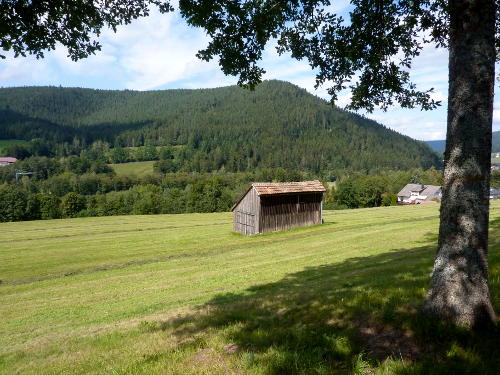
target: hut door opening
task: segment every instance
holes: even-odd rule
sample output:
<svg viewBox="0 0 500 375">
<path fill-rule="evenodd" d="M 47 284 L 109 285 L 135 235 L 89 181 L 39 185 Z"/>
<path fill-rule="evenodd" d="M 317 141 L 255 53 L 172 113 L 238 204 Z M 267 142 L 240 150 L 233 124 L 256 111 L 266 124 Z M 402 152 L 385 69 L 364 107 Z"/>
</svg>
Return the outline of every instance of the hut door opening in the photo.
<svg viewBox="0 0 500 375">
<path fill-rule="evenodd" d="M 239 211 L 237 217 L 237 221 L 240 227 L 240 232 L 246 234 L 246 235 L 255 234 L 255 214 L 247 213 L 248 212 L 243 212 Z"/>
</svg>

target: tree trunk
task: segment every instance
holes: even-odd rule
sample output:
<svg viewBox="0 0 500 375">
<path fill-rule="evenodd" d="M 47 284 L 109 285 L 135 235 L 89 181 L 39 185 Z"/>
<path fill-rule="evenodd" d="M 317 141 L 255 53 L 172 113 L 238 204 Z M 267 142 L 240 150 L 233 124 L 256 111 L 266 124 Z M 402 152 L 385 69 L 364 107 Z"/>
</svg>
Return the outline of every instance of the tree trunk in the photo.
<svg viewBox="0 0 500 375">
<path fill-rule="evenodd" d="M 449 86 L 447 132 L 443 194 L 441 206 L 438 249 L 428 293 L 423 310 L 439 319 L 471 327 L 490 325 L 496 320 L 490 299 L 488 283 L 488 235 L 490 175 L 495 53 L 495 0 L 449 0 L 450 22 L 449 49 Z"/>
</svg>

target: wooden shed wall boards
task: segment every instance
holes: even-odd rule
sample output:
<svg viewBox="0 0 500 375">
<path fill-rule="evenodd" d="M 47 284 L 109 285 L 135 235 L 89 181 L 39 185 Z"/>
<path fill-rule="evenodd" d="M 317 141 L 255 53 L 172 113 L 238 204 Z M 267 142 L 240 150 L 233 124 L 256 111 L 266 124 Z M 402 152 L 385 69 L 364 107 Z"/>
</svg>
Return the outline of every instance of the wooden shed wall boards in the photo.
<svg viewBox="0 0 500 375">
<path fill-rule="evenodd" d="M 259 233 L 259 227 L 260 199 L 253 185 L 233 208 L 233 229 L 234 231 L 249 235 Z"/>
<path fill-rule="evenodd" d="M 320 181 L 313 181 L 278 183 L 254 183 L 233 207 L 233 230 L 248 235 L 271 232 L 316 224 L 320 224 L 322 220 L 322 202 L 323 194 L 326 190 Z"/>
</svg>

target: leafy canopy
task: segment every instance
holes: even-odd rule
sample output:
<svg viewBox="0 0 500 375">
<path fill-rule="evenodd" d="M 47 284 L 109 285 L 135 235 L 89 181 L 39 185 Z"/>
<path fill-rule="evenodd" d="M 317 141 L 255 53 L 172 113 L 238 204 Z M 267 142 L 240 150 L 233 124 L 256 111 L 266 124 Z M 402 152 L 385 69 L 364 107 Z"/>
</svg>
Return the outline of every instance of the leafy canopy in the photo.
<svg viewBox="0 0 500 375">
<path fill-rule="evenodd" d="M 372 111 L 376 105 L 384 109 L 395 103 L 408 108 L 418 106 L 426 110 L 436 108 L 440 103 L 430 97 L 431 90 L 419 91 L 410 79 L 409 70 L 413 58 L 419 55 L 425 43 L 433 43 L 439 47 L 447 47 L 448 21 L 447 0 L 415 0 L 351 0 L 352 9 L 349 21 L 330 11 L 330 0 L 249 0 L 237 1 L 215 0 L 180 0 L 179 4 L 183 16 L 194 26 L 203 27 L 211 38 L 207 47 L 197 55 L 207 61 L 220 56 L 220 64 L 224 73 L 239 76 L 239 84 L 253 88 L 261 79 L 264 70 L 258 66 L 265 45 L 272 39 L 277 40 L 277 51 L 281 53 L 290 52 L 294 58 L 307 60 L 316 72 L 316 87 L 325 84 L 331 85 L 327 90 L 334 102 L 337 98 L 337 92 L 349 88 L 352 94 L 350 109 L 365 109 Z M 500 17 L 497 17 L 497 45 L 500 51 Z"/>
<path fill-rule="evenodd" d="M 0 47 L 6 51 L 12 50 L 16 57 L 32 54 L 39 58 L 44 57 L 44 50 L 54 50 L 57 42 L 67 47 L 69 56 L 74 60 L 85 58 L 99 50 L 101 46 L 95 38 L 99 36 L 102 28 L 106 26 L 115 31 L 118 25 L 129 24 L 132 20 L 149 15 L 151 5 L 157 6 L 162 13 L 174 10 L 168 2 L 161 0 L 106 0 L 84 1 L 52 0 L 7 0 L 0 2 Z M 5 58 L 1 53 L 0 58 Z"/>
<path fill-rule="evenodd" d="M 441 104 L 430 96 L 432 89 L 420 92 L 410 78 L 409 71 L 412 59 L 420 54 L 425 43 L 433 43 L 441 48 L 447 46 L 449 20 L 446 0 L 352 0 L 349 21 L 332 12 L 331 1 L 325 0 L 178 0 L 181 13 L 191 25 L 204 28 L 211 39 L 207 47 L 198 53 L 198 57 L 208 61 L 217 56 L 223 73 L 239 76 L 239 84 L 251 88 L 261 81 L 264 70 L 257 64 L 267 43 L 276 39 L 278 53 L 290 52 L 294 58 L 307 60 L 316 73 L 316 86 L 329 85 L 328 92 L 334 102 L 340 90 L 351 89 L 352 99 L 349 109 L 366 109 L 371 112 L 376 105 L 384 109 L 396 102 L 403 107 L 419 106 L 423 109 L 432 109 Z M 43 58 L 43 51 L 54 49 L 58 42 L 67 48 L 69 55 L 74 61 L 86 57 L 102 48 L 96 40 L 104 26 L 115 30 L 117 26 L 149 14 L 151 6 L 157 6 L 162 14 L 174 10 L 168 0 L 105 0 L 83 1 L 53 0 L 8 0 L 0 2 L 0 45 L 3 50 L 12 50 L 16 56 L 30 54 Z M 497 13 L 496 44 L 500 52 L 500 17 Z"/>
</svg>

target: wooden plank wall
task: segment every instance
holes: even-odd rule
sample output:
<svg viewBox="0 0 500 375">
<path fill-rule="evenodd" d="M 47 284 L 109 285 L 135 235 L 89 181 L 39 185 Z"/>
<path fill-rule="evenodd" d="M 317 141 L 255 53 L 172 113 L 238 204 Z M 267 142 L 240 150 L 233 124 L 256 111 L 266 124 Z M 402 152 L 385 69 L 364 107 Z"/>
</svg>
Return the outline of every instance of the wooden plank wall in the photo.
<svg viewBox="0 0 500 375">
<path fill-rule="evenodd" d="M 249 235 L 259 233 L 259 213 L 260 199 L 254 188 L 251 188 L 244 197 L 233 210 L 233 229 L 234 231 Z"/>
<path fill-rule="evenodd" d="M 322 193 L 303 193 L 292 195 L 280 195 L 265 197 L 261 197 L 261 213 L 259 227 L 261 233 L 266 233 L 276 231 L 289 229 L 302 226 L 307 226 L 321 223 L 321 211 Z"/>
</svg>

